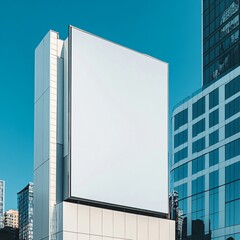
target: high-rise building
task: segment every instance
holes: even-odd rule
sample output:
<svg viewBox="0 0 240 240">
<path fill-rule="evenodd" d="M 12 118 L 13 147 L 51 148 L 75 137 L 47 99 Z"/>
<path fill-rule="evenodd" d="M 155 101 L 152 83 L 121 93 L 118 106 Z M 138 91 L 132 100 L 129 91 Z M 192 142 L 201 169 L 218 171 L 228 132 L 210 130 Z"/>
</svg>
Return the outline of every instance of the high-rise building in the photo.
<svg viewBox="0 0 240 240">
<path fill-rule="evenodd" d="M 0 180 L 0 229 L 4 228 L 4 219 L 5 203 L 5 182 L 2 180 Z"/>
<path fill-rule="evenodd" d="M 19 240 L 32 240 L 33 238 L 33 207 L 34 191 L 34 187 L 33 183 L 29 183 L 27 186 L 18 193 L 18 203 L 19 223 Z"/>
<path fill-rule="evenodd" d="M 18 228 L 18 223 L 19 219 L 17 218 L 19 218 L 18 211 L 16 210 L 9 210 L 5 212 L 4 217 L 4 226 L 7 227 Z"/>
<path fill-rule="evenodd" d="M 168 99 L 168 64 L 70 26 L 68 38 L 64 40 L 59 39 L 58 33 L 51 31 L 45 36 L 36 49 L 35 54 L 35 104 L 34 165 L 34 240 L 130 240 L 175 240 L 175 222 L 169 219 L 168 192 L 168 125 Z"/>
<path fill-rule="evenodd" d="M 203 0 L 203 68 L 203 85 L 207 86 L 223 76 L 228 73 L 235 68 L 240 65 L 239 28 L 240 30 L 239 19 L 239 0 Z"/>
<path fill-rule="evenodd" d="M 180 239 L 212 239 L 216 240 L 235 239 L 240 239 L 240 124 L 240 92 L 239 15 L 239 0 L 203 0 L 203 87 L 179 103 L 173 110 L 172 117 L 171 175 L 170 180 L 170 187 L 179 193 L 179 210 L 181 222 L 181 230 Z"/>
</svg>

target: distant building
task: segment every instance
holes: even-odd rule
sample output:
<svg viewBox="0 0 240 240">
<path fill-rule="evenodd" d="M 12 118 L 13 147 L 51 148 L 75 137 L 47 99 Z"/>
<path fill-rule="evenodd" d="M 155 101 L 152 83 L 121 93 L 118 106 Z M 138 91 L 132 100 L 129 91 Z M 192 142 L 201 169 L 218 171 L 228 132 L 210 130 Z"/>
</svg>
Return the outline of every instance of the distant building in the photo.
<svg viewBox="0 0 240 240">
<path fill-rule="evenodd" d="M 29 183 L 25 188 L 18 193 L 18 202 L 19 222 L 19 240 L 32 240 L 33 238 L 33 193 L 34 187 L 33 183 Z"/>
<path fill-rule="evenodd" d="M 4 226 L 7 227 L 18 228 L 18 219 L 19 215 L 17 210 L 9 210 L 5 212 L 4 217 Z"/>
<path fill-rule="evenodd" d="M 4 228 L 4 214 L 5 208 L 4 210 L 5 204 L 4 205 L 5 200 L 5 182 L 2 180 L 0 180 L 0 229 Z"/>
</svg>

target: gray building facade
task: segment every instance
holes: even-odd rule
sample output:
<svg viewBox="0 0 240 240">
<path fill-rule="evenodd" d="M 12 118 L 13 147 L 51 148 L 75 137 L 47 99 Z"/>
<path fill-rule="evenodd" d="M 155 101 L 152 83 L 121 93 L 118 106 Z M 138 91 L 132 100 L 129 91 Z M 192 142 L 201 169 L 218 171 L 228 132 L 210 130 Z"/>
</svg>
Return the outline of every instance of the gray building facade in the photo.
<svg viewBox="0 0 240 240">
<path fill-rule="evenodd" d="M 33 183 L 29 183 L 27 186 L 18 193 L 18 202 L 19 222 L 19 240 L 32 240 L 33 238 L 33 205 L 34 191 L 34 187 Z"/>
</svg>

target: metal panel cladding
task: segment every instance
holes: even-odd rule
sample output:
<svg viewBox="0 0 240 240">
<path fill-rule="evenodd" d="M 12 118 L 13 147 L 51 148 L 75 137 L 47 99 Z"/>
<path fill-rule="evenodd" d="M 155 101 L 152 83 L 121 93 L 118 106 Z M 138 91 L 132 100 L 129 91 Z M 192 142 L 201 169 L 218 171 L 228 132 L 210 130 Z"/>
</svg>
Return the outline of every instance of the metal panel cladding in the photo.
<svg viewBox="0 0 240 240">
<path fill-rule="evenodd" d="M 70 26 L 69 47 L 70 56 L 69 63 L 69 84 L 70 90 L 69 94 L 70 108 L 69 130 L 70 146 L 70 198 L 76 199 L 129 209 L 137 209 L 162 213 L 168 213 L 168 75 L 168 67 L 166 63 L 105 40 Z"/>
</svg>

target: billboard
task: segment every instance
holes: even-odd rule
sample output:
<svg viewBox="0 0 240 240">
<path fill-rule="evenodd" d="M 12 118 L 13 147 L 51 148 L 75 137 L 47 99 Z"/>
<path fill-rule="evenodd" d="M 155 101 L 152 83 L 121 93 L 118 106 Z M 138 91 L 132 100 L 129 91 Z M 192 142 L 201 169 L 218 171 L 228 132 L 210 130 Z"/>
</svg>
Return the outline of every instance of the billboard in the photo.
<svg viewBox="0 0 240 240">
<path fill-rule="evenodd" d="M 68 43 L 69 60 L 69 147 L 70 173 L 69 198 L 87 202 L 127 209 L 138 210 L 168 214 L 168 65 L 161 61 L 126 48 L 72 27 L 70 27 Z"/>
</svg>

